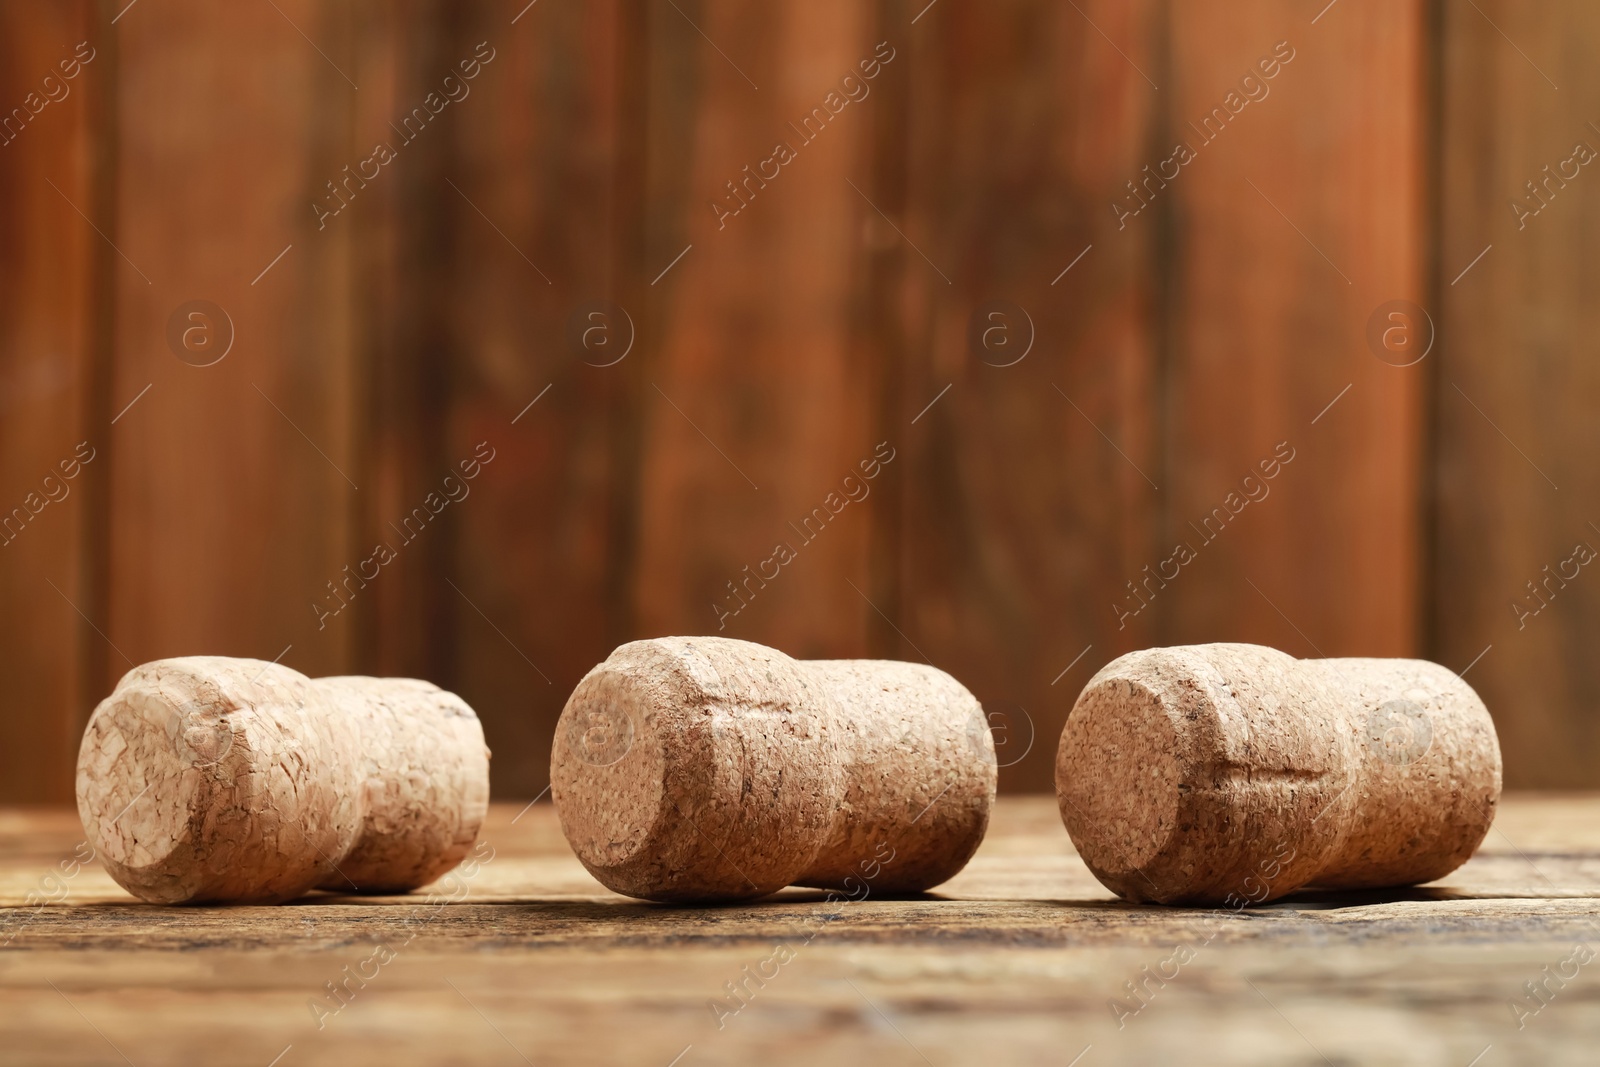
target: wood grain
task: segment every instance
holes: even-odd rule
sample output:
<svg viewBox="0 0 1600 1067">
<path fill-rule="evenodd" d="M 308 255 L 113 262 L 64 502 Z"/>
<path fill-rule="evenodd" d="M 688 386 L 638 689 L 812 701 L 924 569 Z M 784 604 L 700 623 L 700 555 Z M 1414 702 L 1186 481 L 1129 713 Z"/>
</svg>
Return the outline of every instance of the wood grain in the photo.
<svg viewBox="0 0 1600 1067">
<path fill-rule="evenodd" d="M 1160 109 L 1159 95 L 1144 76 L 1158 29 L 1156 5 L 946 4 L 896 28 L 912 78 L 908 109 L 906 217 L 881 236 L 895 251 L 906 346 L 898 406 L 887 434 L 902 442 L 903 530 L 885 611 L 892 629 L 880 654 L 930 660 L 974 689 L 1001 735 L 1002 788 L 1048 790 L 1056 738 L 1079 688 L 1100 664 L 1134 646 L 1109 607 L 1154 549 L 1160 493 L 1141 471 L 1156 471 L 1158 420 L 1155 231 L 1117 230 L 1108 195 L 1139 167 Z M 990 331 L 989 344 L 971 345 L 974 320 Z M 986 318 L 995 301 L 1011 305 L 1000 321 Z"/>
<path fill-rule="evenodd" d="M 1190 545 L 1196 556 L 1155 599 L 1142 636 L 1157 644 L 1240 639 L 1269 644 L 1302 656 L 1414 655 L 1419 644 L 1420 465 L 1427 364 L 1400 369 L 1381 362 L 1366 345 L 1367 318 L 1387 300 L 1421 301 L 1425 260 L 1424 4 L 1414 3 L 1325 10 L 1269 0 L 1212 11 L 1174 7 L 1170 35 L 1169 140 L 1186 142 L 1197 154 L 1153 203 L 1171 214 L 1165 542 Z M 1260 476 L 1281 442 L 1295 459 L 1270 480 Z"/>
<path fill-rule="evenodd" d="M 449 99 L 443 81 L 473 50 L 460 44 L 468 28 L 441 26 L 443 6 L 434 0 L 413 0 L 399 5 L 369 5 L 352 39 L 362 48 L 363 88 L 356 96 L 346 148 L 365 155 L 376 142 L 392 145 L 399 156 L 361 196 L 366 199 L 338 217 L 350 250 L 341 280 L 359 294 L 354 312 L 360 384 L 352 409 L 357 421 L 357 458 L 366 471 L 357 503 L 353 567 L 375 556 L 390 562 L 361 568 L 378 574 L 327 627 L 343 629 L 354 647 L 355 669 L 379 675 L 412 675 L 446 680 L 451 669 L 454 629 L 443 625 L 456 596 L 445 582 L 457 527 L 450 503 L 436 516 L 427 494 L 441 502 L 451 368 L 458 353 L 447 294 L 458 230 L 446 166 L 460 143 L 460 128 L 468 109 L 480 103 L 479 78 L 465 83 L 465 100 Z"/>
<path fill-rule="evenodd" d="M 665 169 L 656 180 L 673 193 L 674 212 L 656 220 L 651 291 L 660 335 L 656 351 L 634 371 L 643 374 L 639 533 L 634 600 L 641 633 L 713 633 L 772 644 L 802 659 L 860 655 L 871 608 L 850 585 L 865 586 L 868 545 L 881 500 L 903 475 L 893 460 L 869 481 L 859 466 L 874 459 L 877 381 L 858 367 L 854 345 L 862 251 L 879 223 L 859 186 L 869 178 L 872 138 L 884 104 L 882 88 L 908 76 L 902 58 L 878 65 L 871 7 L 845 2 L 757 9 L 718 0 L 652 24 L 653 62 L 676 72 L 676 90 L 695 110 L 681 125 L 665 107 L 650 113 L 682 142 L 661 144 L 661 162 L 681 157 L 681 169 Z M 875 78 L 862 77 L 861 62 L 874 60 Z"/>
<path fill-rule="evenodd" d="M 651 325 L 639 275 L 649 268 L 630 249 L 637 223 L 629 121 L 646 92 L 630 54 L 629 23 L 644 16 L 629 4 L 526 8 L 481 4 L 455 36 L 464 55 L 483 40 L 497 52 L 456 115 L 456 141 L 442 193 L 452 235 L 448 280 L 452 392 L 435 479 L 487 442 L 494 455 L 446 520 L 457 530 L 445 572 L 426 575 L 446 597 L 440 615 L 450 622 L 449 678 L 484 720 L 497 792 L 535 796 L 548 784 L 550 740 L 555 720 L 578 678 L 608 653 L 629 627 L 631 594 L 625 583 L 634 499 L 635 415 L 649 357 L 643 333 Z M 412 621 L 417 640 L 436 643 L 439 636 L 423 615 Z"/>
<path fill-rule="evenodd" d="M 895 1063 L 1071 1062 L 1146 1063 L 1168 1058 L 1197 1063 L 1372 1062 L 1465 1064 L 1492 1044 L 1492 1062 L 1584 1063 L 1594 1035 L 1597 994 L 1583 977 L 1568 981 L 1520 1031 L 1510 1004 L 1594 935 L 1600 856 L 1594 797 L 1510 797 L 1483 851 L 1459 871 L 1433 886 L 1381 894 L 1297 894 L 1274 906 L 1242 912 L 1129 906 L 1112 900 L 1076 858 L 1049 799 L 1001 798 L 990 835 L 966 872 L 928 896 L 827 904 L 804 890 L 737 907 L 677 908 L 626 901 L 599 888 L 566 849 L 550 806 L 496 806 L 485 829 L 477 873 L 404 898 L 313 897 L 282 908 L 158 908 L 132 903 L 92 864 L 64 882 L 55 904 L 18 908 L 78 839 L 71 814 L 0 812 L 0 938 L 11 938 L 0 972 L 11 1054 L 36 1063 L 127 1058 L 140 1065 L 191 1062 L 198 1047 L 217 1064 L 413 1062 L 731 1063 L 869 1059 Z M 1194 954 L 1162 985 L 1143 979 L 1182 945 Z M 1148 1004 L 1119 1021 L 1110 1001 L 1134 1005 L 1126 981 L 1145 981 Z M 793 954 L 760 984 L 750 978 L 782 945 Z M 326 983 L 350 982 L 341 1008 Z M 382 944 L 394 955 L 384 964 L 366 964 Z M 732 982 L 746 983 L 745 1006 L 728 994 Z"/>
<path fill-rule="evenodd" d="M 317 625 L 312 602 L 337 602 L 328 587 L 353 560 L 352 520 L 361 472 L 355 461 L 349 298 L 339 266 L 350 255 L 348 221 L 367 206 L 352 184 L 353 202 L 319 231 L 313 206 L 344 167 L 370 154 L 343 129 L 358 90 L 345 15 L 336 6 L 304 1 L 235 9 L 195 3 L 135 6 L 118 23 L 121 59 L 117 245 L 126 257 L 116 274 L 116 366 L 105 386 L 120 417 L 111 432 L 111 642 L 104 654 L 114 676 L 136 662 L 199 651 L 273 659 L 293 644 L 284 661 L 314 675 L 338 672 L 349 661 L 349 628 Z M 181 361 L 168 344 L 169 319 L 186 301 L 211 300 L 231 318 L 235 336 L 227 355 L 208 367 Z"/>
<path fill-rule="evenodd" d="M 1438 441 L 1435 628 L 1444 661 L 1462 666 L 1482 654 L 1469 676 L 1496 715 L 1510 785 L 1568 787 L 1591 780 L 1600 734 L 1591 710 L 1600 674 L 1587 650 L 1595 638 L 1600 582 L 1572 557 L 1580 543 L 1600 550 L 1599 514 L 1592 504 L 1600 484 L 1588 459 L 1597 441 L 1591 401 L 1600 382 L 1592 355 L 1599 320 L 1591 298 L 1596 273 L 1584 238 L 1600 220 L 1587 166 L 1569 183 L 1557 176 L 1534 197 L 1526 183 L 1543 183 L 1571 155 L 1577 141 L 1600 150 L 1587 101 L 1600 89 L 1596 73 L 1573 46 L 1600 33 L 1600 17 L 1588 6 L 1484 4 L 1480 11 L 1446 9 L 1444 20 L 1440 276 L 1443 344 L 1437 382 Z"/>
<path fill-rule="evenodd" d="M 71 794 L 71 772 L 90 687 L 86 660 L 105 646 L 93 627 L 105 625 L 103 593 L 91 562 L 93 499 L 105 487 L 106 424 L 94 407 L 97 333 L 96 290 L 101 260 L 115 256 L 93 227 L 107 224 L 101 192 L 108 187 L 97 150 L 106 81 L 114 77 L 114 57 L 93 24 L 94 4 L 8 6 L 0 15 L 0 203 L 0 244 L 7 252 L 0 260 L 0 603 L 0 671 L 12 682 L 7 714 L 0 716 L 0 798 L 13 802 L 61 801 Z M 95 56 L 86 67 L 79 54 Z"/>
<path fill-rule="evenodd" d="M 282 657 L 298 670 L 418 674 L 459 689 L 484 716 L 501 796 L 538 794 L 555 717 L 572 683 L 620 641 L 672 632 L 734 634 L 802 655 L 927 658 L 973 688 L 1005 737 L 1003 790 L 1048 789 L 1050 751 L 1079 684 L 1112 655 L 1140 646 L 1220 639 L 1262 640 L 1298 655 L 1421 654 L 1465 670 L 1498 716 L 1511 784 L 1573 786 L 1594 782 L 1593 592 L 1583 574 L 1529 590 L 1600 535 L 1593 512 L 1587 172 L 1550 182 L 1537 217 L 1511 206 L 1583 141 L 1600 150 L 1585 51 L 1600 27 L 1583 6 L 1257 1 L 1216 10 L 1178 5 L 955 0 L 741 6 L 720 0 L 586 4 L 201 4 L 65 0 L 3 15 L 1 108 L 13 107 L 81 39 L 100 49 L 71 90 L 0 149 L 0 434 L 0 509 L 16 506 L 82 440 L 98 458 L 0 554 L 0 657 L 17 695 L 0 723 L 0 798 L 63 799 L 83 718 L 131 662 L 193 652 Z M 1170 181 L 1141 183 L 1281 40 L 1295 55 Z M 235 347 L 215 367 L 187 366 L 168 349 L 168 317 L 190 299 L 214 300 L 233 318 Z M 1421 364 L 1390 367 L 1369 349 L 1369 318 L 1392 299 L 1422 304 L 1441 337 Z M 625 309 L 634 345 L 615 366 L 573 346 L 573 319 L 598 300 Z M 1027 314 L 1034 346 L 1016 365 L 971 347 L 972 323 L 997 300 Z M 482 41 L 497 55 L 413 144 L 398 125 Z M 812 143 L 791 129 L 883 43 L 896 55 Z M 419 538 L 395 530 L 485 440 L 497 457 Z M 882 442 L 897 456 L 814 540 L 797 529 Z M 1282 442 L 1297 457 L 1212 540 L 1197 529 Z M 382 138 L 403 146 L 325 227 L 312 205 Z M 712 206 L 786 138 L 798 152 L 730 218 Z M 391 540 L 399 558 L 366 584 L 345 577 Z M 1181 542 L 1196 552 L 1171 580 L 1153 577 Z M 774 580 L 758 576 L 780 541 L 797 551 Z"/>
</svg>

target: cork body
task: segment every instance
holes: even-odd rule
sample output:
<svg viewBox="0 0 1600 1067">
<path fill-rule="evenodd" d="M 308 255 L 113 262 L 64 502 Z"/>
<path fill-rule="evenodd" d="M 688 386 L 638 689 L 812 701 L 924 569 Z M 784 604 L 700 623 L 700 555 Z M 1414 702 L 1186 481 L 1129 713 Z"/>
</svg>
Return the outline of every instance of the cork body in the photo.
<svg viewBox="0 0 1600 1067">
<path fill-rule="evenodd" d="M 1492 721 L 1477 695 L 1454 673 L 1427 661 L 1363 659 L 1300 660 L 1261 645 L 1215 644 L 1146 650 L 1119 657 L 1091 679 L 1070 713 L 1058 753 L 1055 782 L 1063 819 L 1085 863 L 1107 887 L 1129 900 L 1168 903 L 1262 902 L 1307 885 L 1373 887 L 1413 884 L 1441 877 L 1467 860 L 1488 831 L 1500 793 L 1500 757 Z"/>
<path fill-rule="evenodd" d="M 977 701 L 947 674 L 919 665 L 873 661 L 799 661 L 759 644 L 711 637 L 672 637 L 623 644 L 579 683 L 561 715 L 552 752 L 552 795 L 568 840 L 590 873 L 616 892 L 659 901 L 717 901 L 761 897 L 793 883 L 852 892 L 918 892 L 945 880 L 965 865 L 985 831 L 997 774 L 992 740 Z"/>
<path fill-rule="evenodd" d="M 963 868 L 983 839 L 996 790 L 997 766 L 993 740 L 980 704 L 955 678 L 931 666 L 891 660 L 800 661 L 842 711 L 843 796 L 826 841 L 797 885 L 888 893 L 919 892 L 948 880 Z"/>
<path fill-rule="evenodd" d="M 356 839 L 333 873 L 319 884 L 323 889 L 372 893 L 400 893 L 429 883 L 458 865 L 472 847 L 485 816 L 489 799 L 488 758 L 480 722 L 463 699 L 424 680 L 348 676 L 319 679 L 314 683 L 332 703 L 359 722 L 362 745 L 359 788 L 363 819 Z"/>
<path fill-rule="evenodd" d="M 214 657 L 188 657 L 150 662 L 130 671 L 90 717 L 80 749 L 76 793 L 87 837 L 112 877 L 137 897 L 154 903 L 283 901 L 317 886 L 367 892 L 398 891 L 424 884 L 459 860 L 476 835 L 487 797 L 487 755 L 475 717 L 455 696 L 411 680 L 341 679 L 314 681 L 287 667 L 255 660 Z"/>
</svg>

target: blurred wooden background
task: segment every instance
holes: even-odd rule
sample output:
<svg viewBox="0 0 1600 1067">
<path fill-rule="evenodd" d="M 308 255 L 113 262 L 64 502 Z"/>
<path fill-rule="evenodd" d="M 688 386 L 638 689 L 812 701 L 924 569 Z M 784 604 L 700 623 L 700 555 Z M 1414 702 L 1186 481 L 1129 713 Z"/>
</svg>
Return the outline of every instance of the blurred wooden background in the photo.
<svg viewBox="0 0 1600 1067">
<path fill-rule="evenodd" d="M 276 658 L 306 673 L 415 673 L 459 690 L 485 720 L 498 796 L 534 796 L 545 786 L 551 728 L 569 689 L 618 642 L 646 635 L 720 632 L 808 656 L 925 658 L 966 682 L 992 711 L 1009 789 L 1047 790 L 1058 731 L 1083 681 L 1115 654 L 1158 642 L 1259 640 L 1301 655 L 1426 655 L 1468 674 L 1499 722 L 1510 785 L 1595 786 L 1599 579 L 1571 561 L 1580 543 L 1598 546 L 1594 257 L 1588 253 L 1600 203 L 1574 145 L 1597 145 L 1600 15 L 1578 2 L 1277 0 L 1197 5 L 1143 0 L 895 0 L 749 5 L 726 0 L 473 1 L 43 0 L 0 8 L 0 508 L 13 517 L 0 546 L 0 800 L 64 801 L 85 716 L 131 663 L 194 652 Z M 1421 362 L 1401 367 L 1433 331 L 1412 312 L 1411 347 L 1369 343 L 1373 315 L 1392 300 L 1426 308 L 1439 336 Z M 202 299 L 225 312 L 180 360 L 168 320 Z M 395 552 L 371 580 L 338 586 L 382 544 Z M 754 575 L 782 542 L 795 553 L 765 584 Z M 474 456 L 493 455 L 470 482 L 444 478 Z M 817 507 L 831 520 L 811 542 L 798 529 Z M 876 478 L 846 483 L 884 442 Z"/>
</svg>

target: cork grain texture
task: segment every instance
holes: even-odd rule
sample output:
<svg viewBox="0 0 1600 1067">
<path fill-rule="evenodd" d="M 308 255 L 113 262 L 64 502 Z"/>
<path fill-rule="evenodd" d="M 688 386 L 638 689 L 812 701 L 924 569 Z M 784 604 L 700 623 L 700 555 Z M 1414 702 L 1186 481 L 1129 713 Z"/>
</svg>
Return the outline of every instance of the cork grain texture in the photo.
<svg viewBox="0 0 1600 1067">
<path fill-rule="evenodd" d="M 981 707 L 970 693 L 947 673 L 926 665 L 892 661 L 844 660 L 801 662 L 844 712 L 841 752 L 844 793 L 828 839 L 798 884 L 826 888 L 849 888 L 851 879 L 864 880 L 876 862 L 881 868 L 871 882 L 883 892 L 917 892 L 945 882 L 963 868 L 982 841 L 995 795 L 997 775 L 993 740 Z"/>
<path fill-rule="evenodd" d="M 1168 903 L 1261 903 L 1308 885 L 1357 888 L 1415 884 L 1440 877 L 1464 863 L 1488 832 L 1501 787 L 1499 750 L 1488 711 L 1469 686 L 1448 670 L 1425 661 L 1360 659 L 1300 660 L 1261 645 L 1215 644 L 1144 650 L 1117 658 L 1090 680 L 1069 715 L 1057 757 L 1057 794 L 1063 821 L 1084 860 L 1106 886 L 1129 900 Z"/>
<path fill-rule="evenodd" d="M 662 902 L 753 899 L 794 884 L 849 890 L 866 878 L 897 891 L 919 891 L 950 878 L 971 857 L 984 833 L 997 775 L 993 745 L 979 704 L 959 683 L 933 668 L 883 661 L 799 661 L 759 644 L 720 638 L 674 637 L 623 644 L 581 681 L 561 714 L 552 751 L 552 796 L 573 851 L 596 878 L 617 892 Z"/>
<path fill-rule="evenodd" d="M 458 697 L 414 680 L 343 678 L 314 681 L 278 663 L 220 657 L 188 657 L 151 662 L 131 670 L 92 714 L 80 748 L 76 795 L 87 841 L 116 880 L 135 896 L 154 903 L 204 902 L 271 903 L 292 899 L 319 885 L 369 892 L 399 891 L 429 882 L 459 861 L 474 840 L 487 804 L 487 753 L 476 717 Z"/>
<path fill-rule="evenodd" d="M 461 862 L 477 837 L 489 800 L 486 753 L 481 726 L 473 710 L 457 696 L 423 680 L 340 676 L 316 681 L 325 696 L 333 697 L 356 717 L 362 743 L 360 792 L 364 816 L 356 841 L 321 887 L 340 891 L 401 892 L 429 883 Z"/>
</svg>

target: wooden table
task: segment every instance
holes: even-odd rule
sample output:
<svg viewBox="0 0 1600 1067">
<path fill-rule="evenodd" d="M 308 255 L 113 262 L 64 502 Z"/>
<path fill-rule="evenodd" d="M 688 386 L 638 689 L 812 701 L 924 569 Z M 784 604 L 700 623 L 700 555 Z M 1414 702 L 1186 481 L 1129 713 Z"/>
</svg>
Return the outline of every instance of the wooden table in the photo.
<svg viewBox="0 0 1600 1067">
<path fill-rule="evenodd" d="M 987 841 L 967 870 L 932 896 L 826 904 L 816 893 L 791 890 L 758 905 L 693 909 L 641 904 L 604 892 L 567 851 L 550 805 L 495 807 L 483 833 L 485 863 L 428 893 L 393 899 L 318 896 L 277 908 L 159 908 L 133 902 L 92 861 L 67 878 L 81 831 L 72 812 L 0 812 L 0 905 L 23 905 L 32 891 L 58 900 L 0 915 L 0 1062 L 248 1065 L 597 1062 L 655 1067 L 762 1063 L 1003 1064 L 1441 1064 L 1449 1067 L 1600 1063 L 1600 959 L 1580 963 L 1599 942 L 1600 798 L 1509 797 L 1481 853 L 1458 873 L 1426 889 L 1349 895 L 1308 894 L 1248 912 L 1128 907 L 1106 893 L 1079 862 L 1048 798 L 1002 799 Z"/>
</svg>

